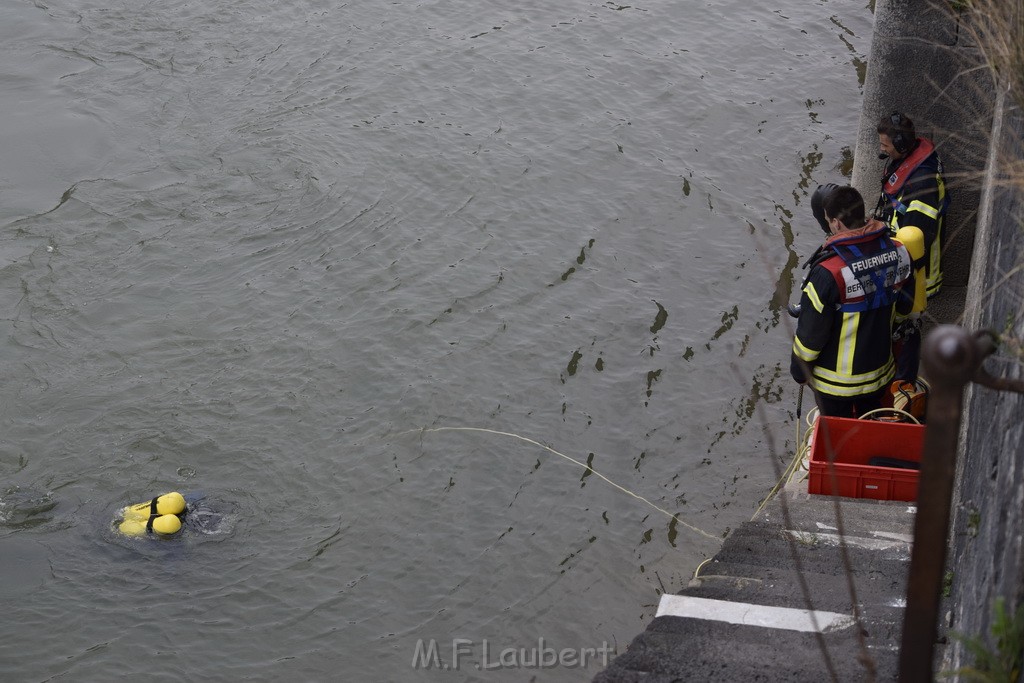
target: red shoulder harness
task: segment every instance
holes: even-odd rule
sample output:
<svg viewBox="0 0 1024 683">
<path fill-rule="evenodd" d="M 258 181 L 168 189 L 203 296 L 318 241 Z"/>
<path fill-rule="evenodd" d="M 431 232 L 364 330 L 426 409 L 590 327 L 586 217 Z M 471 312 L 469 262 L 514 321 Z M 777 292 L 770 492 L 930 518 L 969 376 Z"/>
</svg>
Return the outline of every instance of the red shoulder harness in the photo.
<svg viewBox="0 0 1024 683">
<path fill-rule="evenodd" d="M 883 192 L 891 197 L 895 197 L 909 177 L 934 150 L 933 142 L 925 138 L 918 138 L 918 144 L 914 151 L 901 161 L 897 168 L 883 184 Z"/>
</svg>

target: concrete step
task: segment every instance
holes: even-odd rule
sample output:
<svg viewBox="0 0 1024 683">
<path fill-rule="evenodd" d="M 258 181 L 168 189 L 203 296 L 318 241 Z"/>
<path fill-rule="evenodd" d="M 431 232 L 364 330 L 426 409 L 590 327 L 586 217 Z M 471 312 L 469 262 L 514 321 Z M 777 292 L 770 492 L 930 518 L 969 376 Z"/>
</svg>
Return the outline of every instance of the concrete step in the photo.
<svg viewBox="0 0 1024 683">
<path fill-rule="evenodd" d="M 760 681 L 806 681 L 815 683 L 829 679 L 823 647 L 839 680 L 867 680 L 866 670 L 859 660 L 862 650 L 854 628 L 832 633 L 816 634 L 667 616 L 655 618 L 644 633 L 637 637 L 626 652 L 614 659 L 614 668 L 601 673 L 594 680 L 601 683 L 622 683 L 632 681 L 705 681 L 709 682 Z M 868 653 L 875 665 L 877 680 L 893 679 L 897 669 L 897 656 L 883 639 L 868 638 Z"/>
<path fill-rule="evenodd" d="M 802 585 L 797 571 L 787 570 L 771 570 L 755 578 L 730 576 L 728 572 L 758 568 L 733 566 L 725 569 L 723 574 L 704 576 L 692 582 L 680 595 L 769 606 L 798 608 L 852 614 L 853 605 L 847 577 L 804 573 Z M 901 624 L 904 607 L 905 572 L 897 581 L 870 579 L 854 575 L 853 580 L 858 609 L 863 619 L 884 622 L 881 630 L 890 631 L 888 624 Z M 810 596 L 810 605 L 805 598 L 804 585 Z"/>
<path fill-rule="evenodd" d="M 713 561 L 745 564 L 778 568 L 800 567 L 803 571 L 835 575 L 846 574 L 846 566 L 837 537 L 829 535 L 820 536 L 806 535 L 798 538 L 791 533 L 772 525 L 758 522 L 751 522 L 741 526 L 728 537 Z M 857 571 L 870 571 L 898 575 L 901 565 L 909 560 L 909 547 L 905 543 L 876 548 L 859 547 L 851 542 L 845 551 L 851 565 Z"/>
<path fill-rule="evenodd" d="M 733 531 L 713 559 L 700 567 L 696 578 L 677 595 L 662 595 L 657 618 L 594 680 L 603 683 L 666 683 L 670 681 L 774 681 L 871 680 L 865 661 L 873 662 L 875 681 L 896 678 L 915 510 L 911 503 L 841 499 L 844 533 L 841 546 L 833 498 L 788 491 L 781 494 L 790 506 L 788 520 L 777 497 L 754 519 Z M 854 598 L 850 594 L 850 582 L 855 588 L 859 622 L 853 619 Z M 805 591 L 811 595 L 811 605 L 806 605 Z"/>
<path fill-rule="evenodd" d="M 867 537 L 897 537 L 907 541 L 912 540 L 916 508 L 916 503 L 901 501 L 879 501 L 838 497 L 843 531 L 849 535 Z M 834 499 L 830 496 L 822 496 L 788 490 L 772 500 L 758 516 L 757 521 L 768 522 L 793 529 L 810 531 L 837 530 L 839 525 Z M 783 502 L 783 498 L 790 512 L 788 527 L 782 508 Z"/>
</svg>

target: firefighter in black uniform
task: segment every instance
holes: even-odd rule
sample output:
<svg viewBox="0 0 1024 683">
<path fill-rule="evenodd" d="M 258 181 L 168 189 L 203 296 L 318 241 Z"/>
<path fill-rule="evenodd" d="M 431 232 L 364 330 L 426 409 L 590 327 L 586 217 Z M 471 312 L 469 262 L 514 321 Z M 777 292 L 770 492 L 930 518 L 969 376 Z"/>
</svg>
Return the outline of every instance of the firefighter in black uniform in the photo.
<svg viewBox="0 0 1024 683">
<path fill-rule="evenodd" d="M 866 220 L 863 198 L 855 188 L 845 186 L 832 188 L 822 199 L 823 217 L 830 234 L 809 272 L 802 289 L 799 318 L 792 349 L 791 374 L 798 383 L 809 383 L 815 394 L 820 413 L 828 416 L 857 417 L 880 406 L 881 396 L 895 376 L 895 362 L 892 353 L 892 331 L 896 314 L 907 315 L 912 310 L 914 285 L 911 258 L 906 248 L 889 236 L 887 226 L 876 219 Z"/>
<path fill-rule="evenodd" d="M 875 217 L 890 226 L 892 236 L 901 228 L 911 226 L 919 228 L 923 234 L 925 251 L 924 258 L 927 297 L 931 298 L 940 292 L 942 283 L 941 254 L 944 241 L 944 219 L 949 203 L 949 197 L 946 191 L 943 166 L 931 141 L 926 138 L 917 136 L 913 122 L 897 110 L 880 119 L 876 127 L 879 138 L 880 158 L 888 159 L 881 181 L 882 188 L 875 211 Z M 913 381 L 917 378 L 921 340 L 920 315 L 916 314 L 897 324 L 894 334 L 896 345 L 897 379 Z"/>
</svg>

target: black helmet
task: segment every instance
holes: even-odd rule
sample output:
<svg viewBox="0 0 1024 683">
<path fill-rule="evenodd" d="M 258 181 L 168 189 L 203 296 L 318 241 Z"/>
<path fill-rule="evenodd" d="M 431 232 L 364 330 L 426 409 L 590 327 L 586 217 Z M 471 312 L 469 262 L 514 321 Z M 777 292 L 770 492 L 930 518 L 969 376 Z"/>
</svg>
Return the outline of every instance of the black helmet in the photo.
<svg viewBox="0 0 1024 683">
<path fill-rule="evenodd" d="M 825 215 L 823 207 L 823 201 L 830 193 L 839 187 L 838 185 L 831 183 L 823 185 L 819 185 L 811 197 L 811 209 L 813 215 L 826 236 L 831 234 Z"/>
</svg>

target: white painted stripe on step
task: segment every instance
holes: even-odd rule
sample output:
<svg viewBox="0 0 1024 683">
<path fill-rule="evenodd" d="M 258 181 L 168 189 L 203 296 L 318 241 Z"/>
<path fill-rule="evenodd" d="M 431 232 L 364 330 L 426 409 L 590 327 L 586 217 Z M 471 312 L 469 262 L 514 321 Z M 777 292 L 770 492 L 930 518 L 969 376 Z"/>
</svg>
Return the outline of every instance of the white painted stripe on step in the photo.
<svg viewBox="0 0 1024 683">
<path fill-rule="evenodd" d="M 827 633 L 847 628 L 855 623 L 853 616 L 833 612 L 758 605 L 687 596 L 662 594 L 656 616 L 674 616 L 785 630 Z"/>
<path fill-rule="evenodd" d="M 906 534 L 900 534 L 892 532 L 873 531 L 871 532 L 875 537 L 882 538 L 886 538 L 901 541 L 909 545 L 912 545 L 914 536 Z"/>
<path fill-rule="evenodd" d="M 845 536 L 845 542 L 848 547 L 857 547 L 872 550 L 886 550 L 896 548 L 910 550 L 912 538 L 895 534 L 884 534 L 890 538 L 872 538 L 853 536 Z M 842 538 L 839 534 L 800 531 L 796 530 L 784 530 L 801 543 L 812 544 L 818 543 L 830 546 L 839 546 Z M 871 532 L 881 536 L 883 532 Z"/>
</svg>

